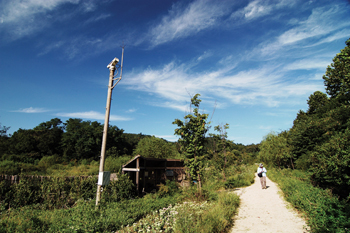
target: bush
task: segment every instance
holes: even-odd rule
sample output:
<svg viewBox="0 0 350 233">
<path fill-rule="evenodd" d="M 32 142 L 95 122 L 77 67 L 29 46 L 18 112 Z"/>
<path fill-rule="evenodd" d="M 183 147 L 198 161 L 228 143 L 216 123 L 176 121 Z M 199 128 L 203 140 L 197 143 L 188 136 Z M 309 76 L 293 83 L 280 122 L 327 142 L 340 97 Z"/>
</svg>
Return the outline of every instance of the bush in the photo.
<svg viewBox="0 0 350 233">
<path fill-rule="evenodd" d="M 107 201 L 112 201 L 114 202 L 129 199 L 135 197 L 136 193 L 135 192 L 134 184 L 132 182 L 129 178 L 127 174 L 117 174 L 118 180 L 116 181 L 111 181 L 109 185 L 105 187 L 103 193 L 102 191 L 103 198 Z"/>
<path fill-rule="evenodd" d="M 179 187 L 175 180 L 174 181 L 166 180 L 166 184 L 165 185 L 163 184 L 158 185 L 159 187 L 159 191 L 158 189 L 157 195 L 159 195 L 161 197 L 169 195 L 172 196 L 179 191 Z"/>
<path fill-rule="evenodd" d="M 5 160 L 0 162 L 0 174 L 16 175 L 20 173 L 20 168 L 17 163 L 11 160 Z"/>
<path fill-rule="evenodd" d="M 59 162 L 57 157 L 53 155 L 51 156 L 46 156 L 42 157 L 38 163 L 38 166 L 40 170 L 45 170 L 49 167 L 57 163 L 58 162 Z"/>
</svg>

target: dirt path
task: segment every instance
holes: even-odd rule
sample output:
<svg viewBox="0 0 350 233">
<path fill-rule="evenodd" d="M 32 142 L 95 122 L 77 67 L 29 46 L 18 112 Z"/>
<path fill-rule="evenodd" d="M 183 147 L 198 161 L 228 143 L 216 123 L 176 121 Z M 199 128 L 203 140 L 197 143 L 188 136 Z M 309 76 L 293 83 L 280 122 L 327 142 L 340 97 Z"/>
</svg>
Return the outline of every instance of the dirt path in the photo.
<svg viewBox="0 0 350 233">
<path fill-rule="evenodd" d="M 279 194 L 280 190 L 277 185 L 267 178 L 266 185 L 267 183 L 267 189 L 262 189 L 261 187 L 259 178 L 255 175 L 255 181 L 253 185 L 237 190 L 237 194 L 240 195 L 241 203 L 238 214 L 235 219 L 234 226 L 232 229 L 231 233 L 242 232 L 269 232 L 273 233 L 277 232 L 292 233 L 298 233 L 307 232 L 304 228 L 306 225 L 305 221 L 299 216 Z"/>
</svg>

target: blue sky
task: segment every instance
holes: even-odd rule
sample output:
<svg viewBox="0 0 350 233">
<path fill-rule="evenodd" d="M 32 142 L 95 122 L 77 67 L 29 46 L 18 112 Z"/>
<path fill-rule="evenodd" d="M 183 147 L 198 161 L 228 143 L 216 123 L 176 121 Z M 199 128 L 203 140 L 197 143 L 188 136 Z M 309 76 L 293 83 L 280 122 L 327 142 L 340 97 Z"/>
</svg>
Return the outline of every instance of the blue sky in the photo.
<svg viewBox="0 0 350 233">
<path fill-rule="evenodd" d="M 345 46 L 345 42 L 350 36 L 350 2 L 346 0 L 234 0 L 230 1 L 208 0 L 180 1 L 154 0 L 0 0 L 0 124 L 9 127 L 10 134 L 19 129 L 31 129 L 41 123 L 57 117 L 64 122 L 70 118 L 80 118 L 84 120 L 104 122 L 109 71 L 106 67 L 114 57 L 121 58 L 121 45 L 125 44 L 123 78 L 113 90 L 110 124 L 118 126 L 127 133 L 140 133 L 157 136 L 172 141 L 177 140 L 172 123 L 176 118 L 181 119 L 190 112 L 190 98 L 197 93 L 201 94 L 201 111 L 208 113 L 213 126 L 228 123 L 230 127 L 227 131 L 229 139 L 242 144 L 259 143 L 267 133 L 290 129 L 298 111 L 307 109 L 307 98 L 315 91 L 324 91 L 323 74 L 335 55 Z"/>
</svg>

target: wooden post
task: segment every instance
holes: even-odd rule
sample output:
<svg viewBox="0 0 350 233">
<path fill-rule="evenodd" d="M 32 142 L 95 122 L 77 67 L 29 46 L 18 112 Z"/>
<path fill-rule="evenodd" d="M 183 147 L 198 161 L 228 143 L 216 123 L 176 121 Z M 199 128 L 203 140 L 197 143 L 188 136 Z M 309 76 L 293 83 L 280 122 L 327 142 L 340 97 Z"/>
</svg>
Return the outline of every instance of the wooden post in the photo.
<svg viewBox="0 0 350 233">
<path fill-rule="evenodd" d="M 140 166 L 139 165 L 139 158 L 137 158 L 136 163 L 136 169 L 137 167 L 136 176 L 136 186 L 138 194 L 139 194 L 139 176 L 140 178 L 139 170 Z"/>
</svg>

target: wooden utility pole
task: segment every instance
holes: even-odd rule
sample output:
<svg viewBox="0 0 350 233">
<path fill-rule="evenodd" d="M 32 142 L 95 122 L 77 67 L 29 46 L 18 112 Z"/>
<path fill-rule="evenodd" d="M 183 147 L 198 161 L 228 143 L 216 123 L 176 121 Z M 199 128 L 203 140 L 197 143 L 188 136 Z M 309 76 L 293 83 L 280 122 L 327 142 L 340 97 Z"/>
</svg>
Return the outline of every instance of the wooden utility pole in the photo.
<svg viewBox="0 0 350 233">
<path fill-rule="evenodd" d="M 109 124 L 110 109 L 111 103 L 112 90 L 122 78 L 123 58 L 124 51 L 124 47 L 122 47 L 122 57 L 120 69 L 120 77 L 116 79 L 114 74 L 116 69 L 116 65 L 119 63 L 119 59 L 115 58 L 109 63 L 107 67 L 110 71 L 109 77 L 109 81 L 107 99 L 106 109 L 105 116 L 104 126 L 102 142 L 101 150 L 100 163 L 99 169 L 99 181 L 97 185 L 96 204 L 97 207 L 99 203 L 101 198 L 101 191 L 102 185 L 103 184 L 99 182 L 103 180 L 103 177 L 100 177 L 101 176 L 103 176 L 104 172 L 104 168 L 105 156 L 106 149 L 107 135 Z M 113 82 L 116 81 L 115 83 Z"/>
</svg>

